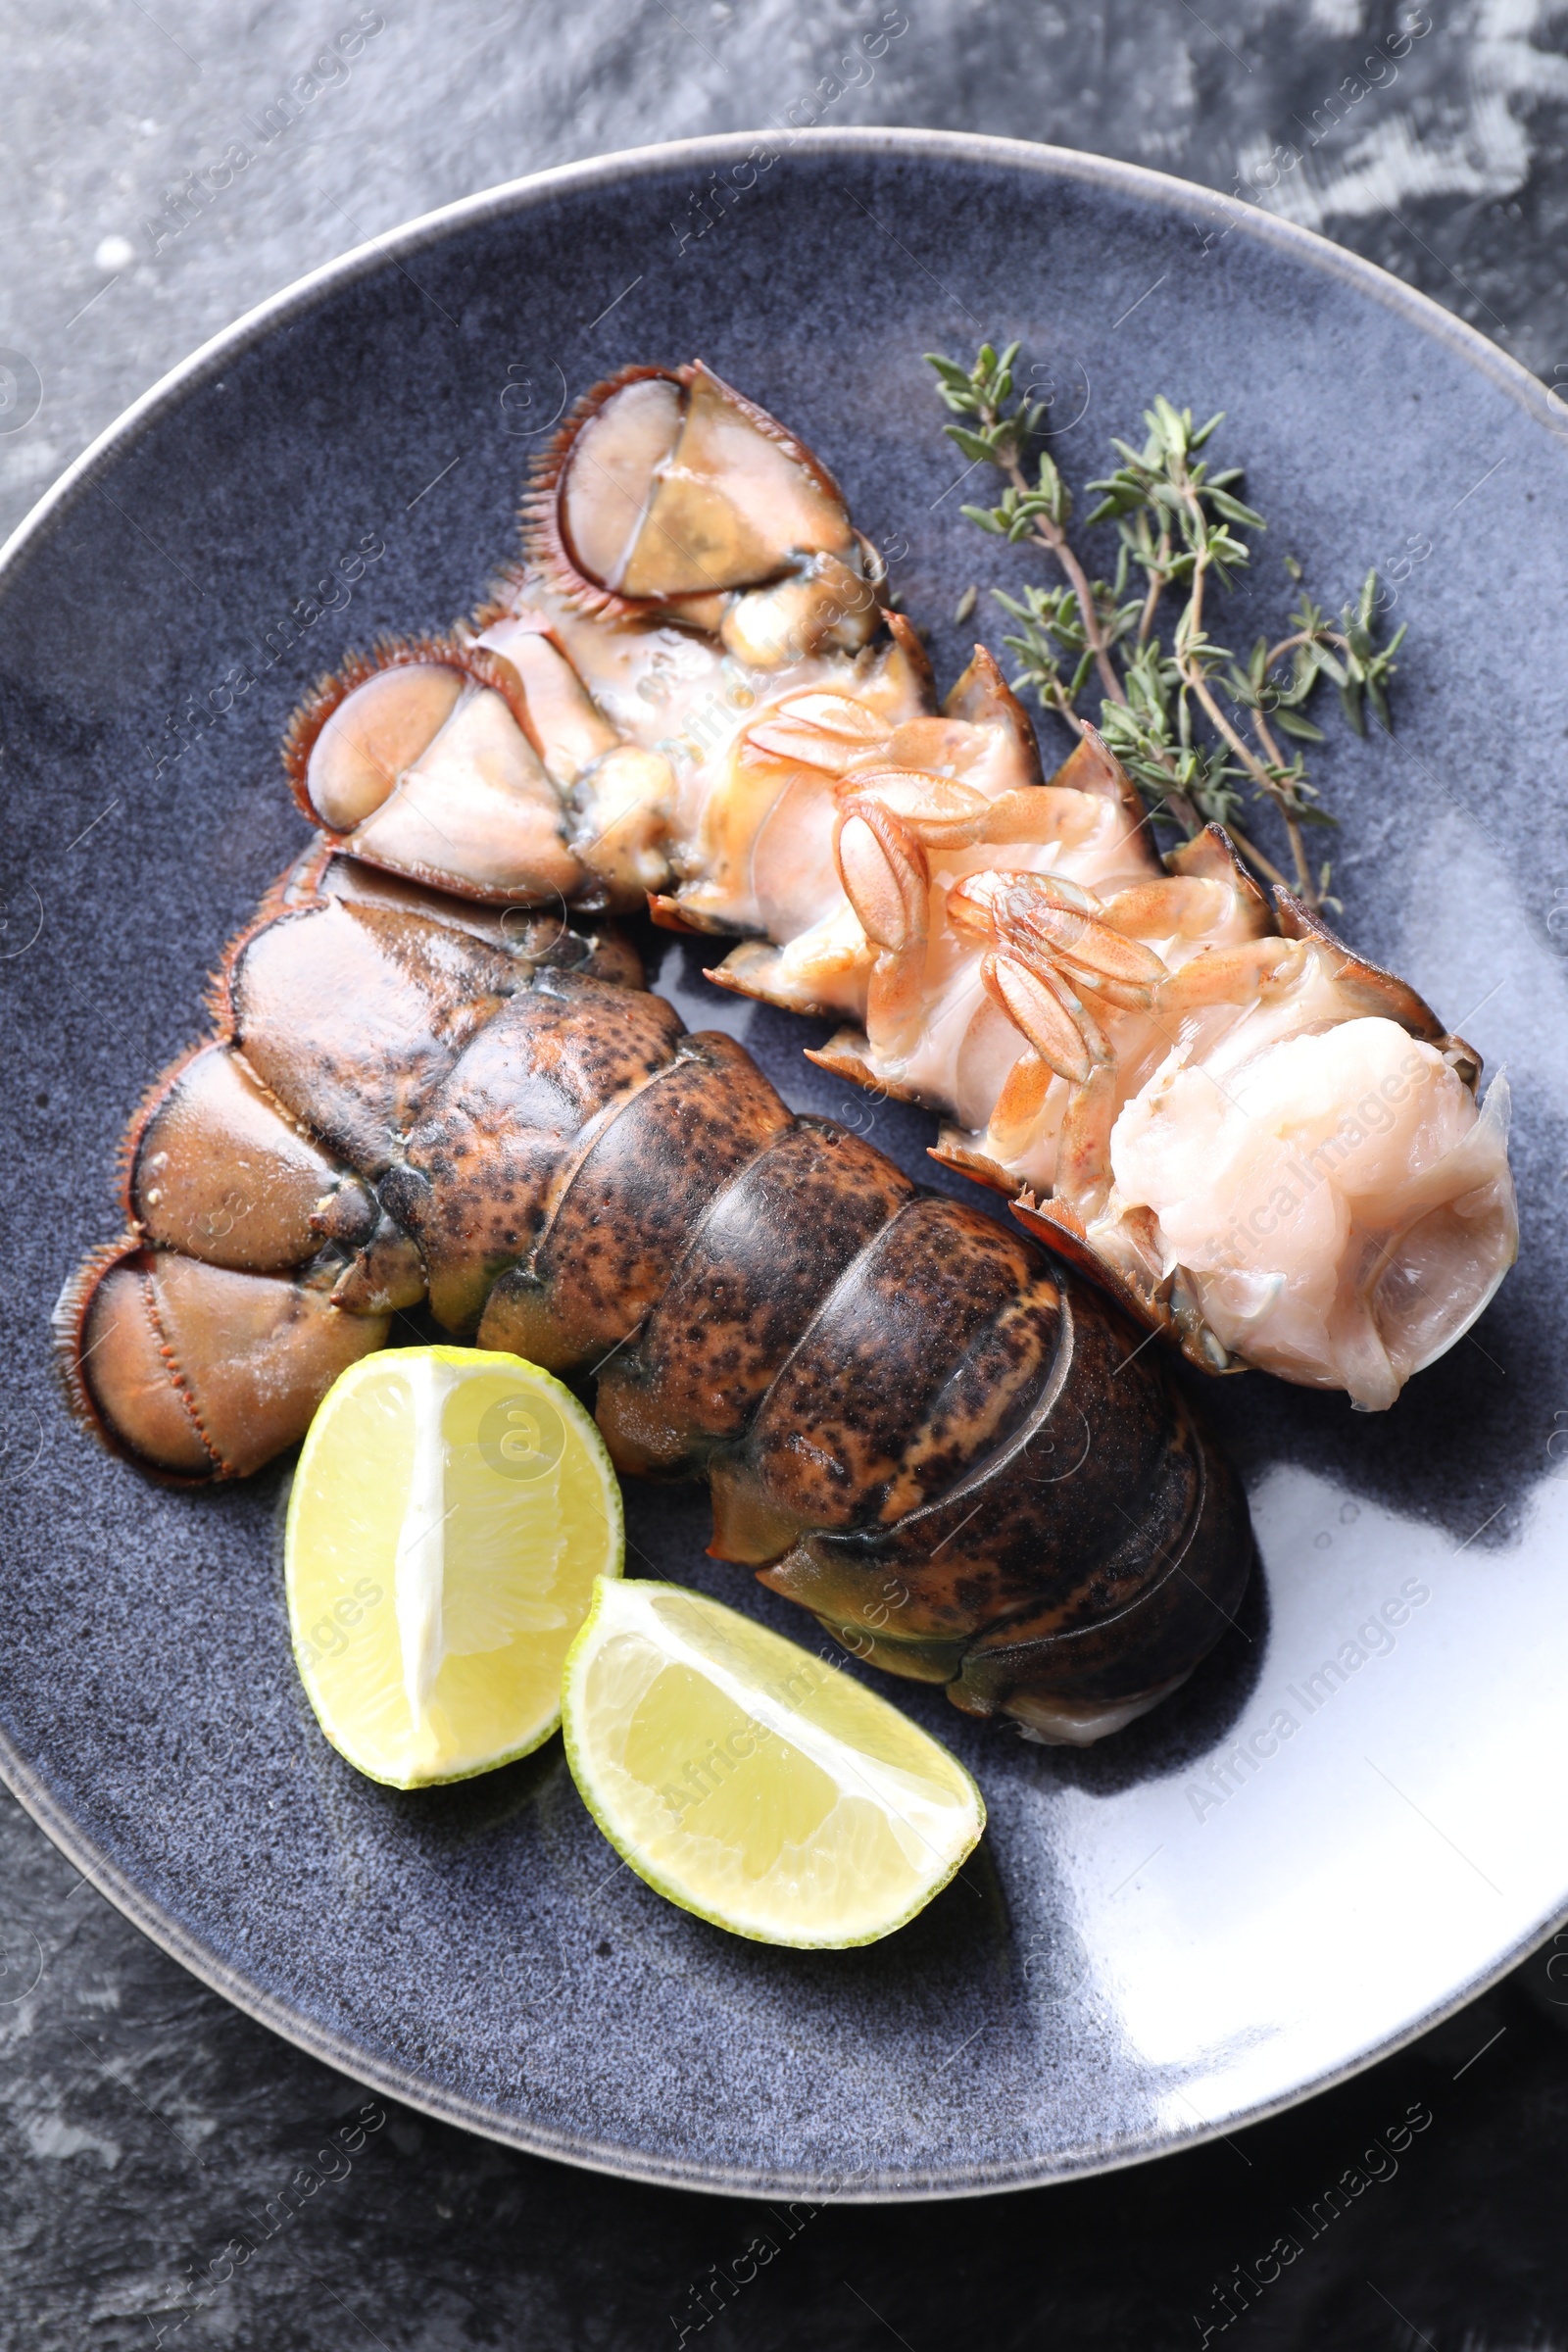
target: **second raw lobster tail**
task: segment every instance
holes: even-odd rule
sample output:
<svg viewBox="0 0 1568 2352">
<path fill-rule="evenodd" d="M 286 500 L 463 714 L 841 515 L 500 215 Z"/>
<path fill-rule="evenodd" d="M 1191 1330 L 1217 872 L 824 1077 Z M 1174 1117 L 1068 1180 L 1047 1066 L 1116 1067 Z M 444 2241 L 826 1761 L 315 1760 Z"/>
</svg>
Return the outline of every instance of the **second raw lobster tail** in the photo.
<svg viewBox="0 0 1568 2352">
<path fill-rule="evenodd" d="M 616 910 L 650 902 L 660 922 L 744 937 L 710 975 L 731 990 L 848 1023 L 817 1058 L 845 1078 L 931 1107 L 950 1121 L 937 1155 L 1013 1197 L 1018 1214 L 1208 1372 L 1253 1364 L 1382 1408 L 1482 1312 L 1517 1250 L 1505 1081 L 1479 1098 L 1480 1058 L 1404 983 L 1354 955 L 1286 892 L 1265 902 L 1217 826 L 1161 859 L 1136 791 L 1093 730 L 1046 783 L 1031 725 L 983 648 L 939 711 L 928 664 L 830 475 L 801 443 L 699 362 L 678 370 L 630 368 L 580 402 L 546 458 L 524 509 L 524 562 L 452 639 L 384 646 L 322 685 L 294 725 L 287 757 L 301 804 L 352 856 L 448 891 Z"/>
<path fill-rule="evenodd" d="M 241 1476 L 299 1439 L 335 1372 L 393 1336 L 394 1316 L 424 1301 L 445 1329 L 598 1385 L 598 1418 L 621 1471 L 710 1480 L 716 1555 L 754 1568 L 854 1649 L 893 1672 L 945 1685 L 956 1705 L 1051 1740 L 1091 1740 L 1138 1715 L 1181 1682 L 1227 1629 L 1250 1572 L 1251 1541 L 1240 1487 L 1180 1390 L 1105 1297 L 975 1209 L 920 1189 L 867 1144 L 830 1121 L 792 1115 L 741 1048 L 723 1035 L 688 1035 L 670 1005 L 645 991 L 615 936 L 492 912 L 356 866 L 326 847 L 286 879 L 225 959 L 219 1033 L 161 1081 L 133 1127 L 126 1152 L 127 1237 L 89 1262 L 61 1302 L 61 1340 L 78 1409 L 116 1451 L 186 1482 Z"/>
</svg>

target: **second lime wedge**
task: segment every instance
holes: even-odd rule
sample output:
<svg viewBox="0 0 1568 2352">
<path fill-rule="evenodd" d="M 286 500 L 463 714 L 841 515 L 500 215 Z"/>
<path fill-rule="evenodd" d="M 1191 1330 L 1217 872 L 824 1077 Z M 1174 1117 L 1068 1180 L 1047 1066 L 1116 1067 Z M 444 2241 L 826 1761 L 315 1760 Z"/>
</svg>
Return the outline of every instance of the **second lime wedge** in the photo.
<svg viewBox="0 0 1568 2352">
<path fill-rule="evenodd" d="M 870 1943 L 907 1922 L 952 1878 L 982 1834 L 986 1812 L 975 1782 L 951 1753 L 894 1706 L 834 1665 L 708 1597 L 662 1582 L 606 1580 L 567 1657 L 563 1701 L 566 1752 L 578 1788 L 607 1838 L 635 1871 L 669 1900 L 740 1936 L 799 1947 Z"/>
</svg>

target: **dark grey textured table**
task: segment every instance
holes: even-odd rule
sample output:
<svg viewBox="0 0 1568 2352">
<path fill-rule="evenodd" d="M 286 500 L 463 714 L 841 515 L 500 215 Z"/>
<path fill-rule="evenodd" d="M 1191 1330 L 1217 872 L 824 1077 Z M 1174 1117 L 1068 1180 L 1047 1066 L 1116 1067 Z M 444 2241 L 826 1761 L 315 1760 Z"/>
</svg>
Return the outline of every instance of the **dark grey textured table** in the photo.
<svg viewBox="0 0 1568 2352">
<path fill-rule="evenodd" d="M 782 2250 L 761 2268 L 745 2253 L 761 2216 L 747 2204 L 638 2188 L 528 2160 L 373 2101 L 227 2008 L 141 1939 L 0 1796 L 0 2350 L 337 2346 L 756 2346 L 1121 2345 L 1367 2346 L 1502 2352 L 1568 2342 L 1568 2242 L 1560 2224 L 1568 2099 L 1568 1939 L 1415 2048 L 1307 2108 L 1193 2154 L 1100 2182 L 931 2209 L 797 2208 L 769 2226 Z M 1087 13 L 1048 5 L 801 0 L 601 0 L 463 10 L 405 0 L 374 10 L 128 0 L 42 12 L 8 0 L 4 69 L 6 286 L 0 335 L 0 519 L 8 526 L 124 404 L 218 326 L 333 253 L 453 196 L 573 157 L 666 138 L 777 122 L 942 123 L 1089 147 L 1186 174 L 1326 230 L 1417 284 L 1568 388 L 1568 67 L 1563 11 L 1546 0 L 1479 0 L 1462 10 L 1152 0 Z M 1271 2241 L 1318 2213 L 1302 2258 L 1259 2287 Z M 361 30 L 353 64 L 318 68 L 324 42 Z M 318 2184 L 290 2220 L 281 2196 L 302 2167 Z M 261 2244 L 238 2276 L 224 2250 L 240 2231 Z M 1412 2111 L 1431 2120 L 1400 2149 L 1399 2125 Z M 1337 2220 L 1321 2194 L 1350 2178 Z M 859 35 L 889 33 L 873 69 Z"/>
</svg>

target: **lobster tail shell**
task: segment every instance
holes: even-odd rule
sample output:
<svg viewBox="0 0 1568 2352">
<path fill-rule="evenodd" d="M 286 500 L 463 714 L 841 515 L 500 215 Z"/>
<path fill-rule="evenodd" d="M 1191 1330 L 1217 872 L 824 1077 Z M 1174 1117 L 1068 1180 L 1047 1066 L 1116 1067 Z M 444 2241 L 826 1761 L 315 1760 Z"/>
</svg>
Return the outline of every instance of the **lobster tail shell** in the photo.
<svg viewBox="0 0 1568 2352">
<path fill-rule="evenodd" d="M 330 1137 L 331 1119 L 299 1114 L 301 1084 L 320 1098 L 341 1066 L 330 1050 L 357 991 L 400 990 L 452 1034 L 425 1040 L 432 1066 L 443 1068 L 463 1031 L 462 985 L 466 979 L 487 1011 L 539 973 L 595 973 L 609 994 L 642 986 L 638 957 L 616 935 L 580 930 L 555 918 L 491 912 L 358 866 L 318 841 L 268 892 L 261 914 L 229 946 L 209 998 L 217 1034 L 180 1055 L 147 1093 L 121 1149 L 121 1186 L 130 1230 L 90 1256 L 66 1286 L 55 1311 L 57 1355 L 74 1414 L 111 1449 L 176 1483 L 246 1475 L 302 1436 L 321 1396 L 347 1364 L 386 1342 L 392 1310 L 425 1296 L 426 1274 L 415 1241 L 385 1218 L 374 1193 Z M 328 1051 L 314 1060 L 310 1014 L 325 1020 Z M 357 1102 L 360 1078 L 344 1070 L 345 1100 Z M 367 1121 L 348 1119 L 364 1159 Z"/>
<path fill-rule="evenodd" d="M 1111 1305 L 1015 1232 L 912 1182 L 865 1142 L 825 1120 L 795 1116 L 732 1039 L 686 1033 L 668 1004 L 574 967 L 529 961 L 484 929 L 496 921 L 411 887 L 332 890 L 336 862 L 315 854 L 229 955 L 223 1034 L 176 1066 L 139 1116 L 126 1180 L 136 1229 L 83 1268 L 62 1305 L 61 1338 L 77 1411 L 113 1448 L 186 1481 L 242 1475 L 299 1437 L 332 1376 L 387 1337 L 391 1312 L 422 1302 L 448 1330 L 599 1382 L 598 1417 L 619 1469 L 710 1481 L 716 1555 L 757 1569 L 852 1648 L 898 1673 L 943 1682 L 966 1712 L 1007 1715 L 1036 1737 L 1091 1739 L 1137 1711 L 1189 1671 L 1225 1630 L 1251 1559 L 1246 1513 L 1233 1478 L 1169 1377 Z M 235 1227 L 219 1214 L 244 1177 Z"/>
</svg>

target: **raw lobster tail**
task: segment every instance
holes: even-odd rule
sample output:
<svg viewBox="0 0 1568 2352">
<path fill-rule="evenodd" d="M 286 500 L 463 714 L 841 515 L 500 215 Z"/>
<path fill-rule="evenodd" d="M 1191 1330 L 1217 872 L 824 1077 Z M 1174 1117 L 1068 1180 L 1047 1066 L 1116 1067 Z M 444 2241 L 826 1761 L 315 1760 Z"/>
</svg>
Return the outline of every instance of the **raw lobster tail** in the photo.
<svg viewBox="0 0 1568 2352">
<path fill-rule="evenodd" d="M 818 1059 L 840 1074 L 945 1114 L 940 1158 L 1014 1196 L 1019 1215 L 1211 1372 L 1252 1363 L 1382 1408 L 1484 1309 L 1517 1249 L 1503 1081 L 1479 1102 L 1479 1058 L 1401 982 L 1359 959 L 1286 893 L 1267 904 L 1216 826 L 1162 860 L 1136 791 L 1093 729 L 1048 783 L 1028 721 L 983 647 L 942 707 L 913 630 L 881 603 L 881 570 L 824 467 L 782 427 L 697 362 L 675 371 L 633 367 L 587 395 L 550 450 L 525 507 L 525 562 L 454 639 L 381 648 L 319 688 L 290 734 L 289 766 L 302 805 L 358 859 L 470 898 L 652 911 L 673 927 L 745 935 L 710 977 L 776 1005 L 848 1019 Z"/>
<path fill-rule="evenodd" d="M 1164 1694 L 1222 1634 L 1249 1573 L 1250 1542 L 1240 1490 L 1179 1393 L 1105 1299 L 974 1209 L 921 1191 L 869 1146 L 828 1122 L 793 1116 L 737 1044 L 685 1031 L 669 1004 L 628 985 L 623 950 L 576 932 L 509 940 L 504 918 L 317 854 L 236 944 L 225 963 L 220 1034 L 161 1082 L 132 1129 L 126 1159 L 127 1241 L 88 1264 L 63 1303 L 62 1340 L 77 1404 L 112 1446 L 167 1474 L 192 1481 L 243 1474 L 302 1436 L 328 1381 L 421 1301 L 447 1330 L 584 1378 L 600 1372 L 599 1416 L 618 1468 L 711 1482 L 717 1556 L 753 1566 L 859 1652 L 896 1672 L 947 1684 L 956 1704 L 1053 1738 L 1097 1738 Z"/>
<path fill-rule="evenodd" d="M 943 717 L 890 722 L 854 693 L 787 696 L 750 721 L 731 759 L 738 769 L 790 761 L 830 775 L 836 804 L 832 848 L 844 899 L 813 909 L 813 922 L 733 950 L 711 978 L 783 1006 L 850 1009 L 859 1016 L 811 1057 L 841 1075 L 949 1115 L 936 1157 L 1012 1195 L 1019 1219 L 1107 1285 L 1129 1309 L 1211 1372 L 1255 1364 L 1382 1409 L 1480 1314 L 1513 1260 L 1518 1239 L 1503 1079 L 1479 1102 L 1480 1059 L 1402 980 L 1360 959 L 1286 891 L 1269 906 L 1215 824 L 1161 860 L 1130 781 L 1092 728 L 1057 774 L 1042 787 L 1026 723 L 981 650 Z"/>
</svg>

